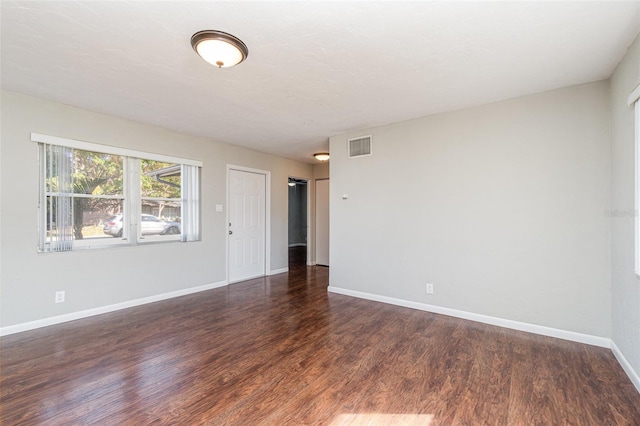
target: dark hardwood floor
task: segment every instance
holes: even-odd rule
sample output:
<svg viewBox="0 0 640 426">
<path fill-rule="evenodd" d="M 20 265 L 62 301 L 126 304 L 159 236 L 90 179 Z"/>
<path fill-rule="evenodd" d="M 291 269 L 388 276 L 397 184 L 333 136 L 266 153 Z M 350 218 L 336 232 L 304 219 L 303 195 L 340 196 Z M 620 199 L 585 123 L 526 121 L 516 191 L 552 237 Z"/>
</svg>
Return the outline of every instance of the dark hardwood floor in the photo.
<svg viewBox="0 0 640 426">
<path fill-rule="evenodd" d="M 290 272 L 143 306 L 4 337 L 1 343 L 1 424 L 6 425 L 68 425 L 72 424 L 137 425 L 147 424 L 276 425 L 377 425 L 400 424 L 581 425 L 640 424 L 640 397 L 609 350 L 334 294 L 327 294 L 329 268 L 298 265 L 293 255 Z"/>
</svg>

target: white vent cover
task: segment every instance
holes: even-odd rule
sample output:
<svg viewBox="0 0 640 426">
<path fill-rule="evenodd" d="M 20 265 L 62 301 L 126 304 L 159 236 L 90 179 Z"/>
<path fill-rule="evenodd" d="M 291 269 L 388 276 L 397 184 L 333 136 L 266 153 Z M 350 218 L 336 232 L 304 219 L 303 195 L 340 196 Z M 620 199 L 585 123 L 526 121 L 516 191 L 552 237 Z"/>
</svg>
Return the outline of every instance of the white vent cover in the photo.
<svg viewBox="0 0 640 426">
<path fill-rule="evenodd" d="M 354 138 L 348 140 L 348 158 L 353 158 L 372 155 L 372 148 L 371 144 L 372 142 L 372 138 L 370 134 L 369 136 L 365 136 Z"/>
</svg>

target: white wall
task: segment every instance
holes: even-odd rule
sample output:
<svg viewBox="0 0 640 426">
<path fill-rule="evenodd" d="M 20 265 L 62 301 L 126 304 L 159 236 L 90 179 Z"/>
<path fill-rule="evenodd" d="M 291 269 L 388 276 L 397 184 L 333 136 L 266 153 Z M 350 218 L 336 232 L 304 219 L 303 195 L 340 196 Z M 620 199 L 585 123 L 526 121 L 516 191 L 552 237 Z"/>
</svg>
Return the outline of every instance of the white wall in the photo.
<svg viewBox="0 0 640 426">
<path fill-rule="evenodd" d="M 313 180 L 309 182 L 308 189 L 308 197 L 310 197 L 310 221 L 312 228 L 312 234 L 313 242 L 308 243 L 307 250 L 310 251 L 311 264 L 316 264 L 316 250 L 315 243 L 316 233 L 315 229 L 316 217 L 316 196 L 315 192 L 316 180 L 321 179 L 329 179 L 329 162 L 320 162 L 313 165 Z"/>
<path fill-rule="evenodd" d="M 605 213 L 610 204 L 609 87 L 608 80 L 548 92 L 456 112 L 448 113 L 332 137 L 330 141 L 331 163 L 331 287 L 433 305 L 605 338 L 611 336 L 611 306 L 610 223 Z M 373 135 L 373 156 L 347 160 L 346 139 L 369 134 Z M 424 283 L 434 282 L 435 295 L 427 296 Z"/>
<path fill-rule="evenodd" d="M 640 279 L 634 274 L 634 218 L 638 214 L 635 210 L 634 179 L 635 174 L 634 165 L 634 109 L 626 104 L 630 93 L 640 82 L 640 37 L 637 37 L 611 78 L 612 155 L 612 209 L 614 213 L 611 218 L 612 228 L 612 294 L 613 326 L 612 339 L 635 371 L 637 377 L 640 373 Z M 640 381 L 635 385 L 640 387 Z"/>
<path fill-rule="evenodd" d="M 0 173 L 1 191 L 0 292 L 0 325 L 4 327 L 199 286 L 223 282 L 226 278 L 226 212 L 215 213 L 215 204 L 226 205 L 226 165 L 230 164 L 271 171 L 271 264 L 266 266 L 271 271 L 286 268 L 288 256 L 287 243 L 287 183 L 289 175 L 309 179 L 313 178 L 313 165 L 302 163 L 179 133 L 16 94 L 2 92 L 1 166 Z M 30 142 L 30 132 L 35 132 L 155 153 L 202 160 L 202 241 L 193 243 L 178 243 L 84 251 L 42 254 L 37 253 L 37 211 L 38 191 L 37 144 Z M 59 304 L 53 304 L 55 290 L 65 290 L 67 302 Z"/>
<path fill-rule="evenodd" d="M 328 160 L 327 162 L 317 163 L 314 166 L 314 179 L 328 179 L 330 176 L 330 163 Z"/>
</svg>

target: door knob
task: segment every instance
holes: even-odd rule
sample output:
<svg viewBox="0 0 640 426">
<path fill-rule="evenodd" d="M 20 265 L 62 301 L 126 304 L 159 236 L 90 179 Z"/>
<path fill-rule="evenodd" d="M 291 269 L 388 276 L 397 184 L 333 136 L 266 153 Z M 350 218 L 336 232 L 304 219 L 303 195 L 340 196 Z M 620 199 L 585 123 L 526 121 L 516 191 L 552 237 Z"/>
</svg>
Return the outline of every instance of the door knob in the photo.
<svg viewBox="0 0 640 426">
<path fill-rule="evenodd" d="M 233 231 L 229 230 L 229 235 L 233 234 Z"/>
</svg>

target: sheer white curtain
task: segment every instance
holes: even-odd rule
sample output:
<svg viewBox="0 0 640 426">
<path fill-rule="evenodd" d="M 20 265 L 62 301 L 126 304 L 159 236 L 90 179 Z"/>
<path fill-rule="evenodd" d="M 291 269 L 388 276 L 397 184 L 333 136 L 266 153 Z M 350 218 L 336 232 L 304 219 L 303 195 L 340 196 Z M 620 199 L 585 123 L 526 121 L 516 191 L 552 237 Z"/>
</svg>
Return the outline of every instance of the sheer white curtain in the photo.
<svg viewBox="0 0 640 426">
<path fill-rule="evenodd" d="M 44 144 L 43 148 L 45 161 L 45 174 L 44 178 L 46 211 L 46 224 L 49 236 L 45 239 L 48 244 L 44 244 L 43 251 L 68 251 L 72 249 L 73 243 L 73 173 L 74 169 L 73 158 L 73 149 L 68 147 Z"/>
<path fill-rule="evenodd" d="M 200 213 L 199 209 L 200 201 L 200 187 L 199 180 L 200 168 L 196 166 L 181 164 L 181 175 L 182 186 L 181 190 L 182 202 L 182 207 L 181 211 L 182 219 L 182 233 L 181 240 L 186 242 L 191 241 L 196 241 L 200 240 Z"/>
</svg>

